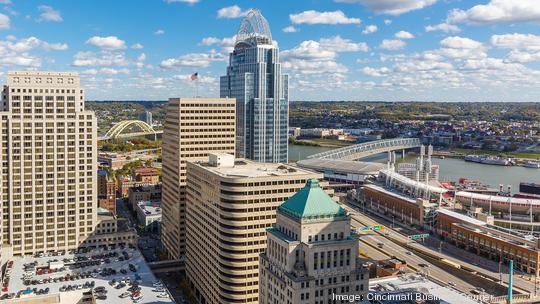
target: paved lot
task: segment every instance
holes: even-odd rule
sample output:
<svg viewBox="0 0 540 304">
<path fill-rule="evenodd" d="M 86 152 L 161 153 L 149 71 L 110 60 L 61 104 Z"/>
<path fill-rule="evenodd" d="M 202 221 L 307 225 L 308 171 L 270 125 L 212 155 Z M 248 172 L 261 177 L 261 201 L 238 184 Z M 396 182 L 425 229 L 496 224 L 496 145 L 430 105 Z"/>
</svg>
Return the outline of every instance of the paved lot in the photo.
<svg viewBox="0 0 540 304">
<path fill-rule="evenodd" d="M 15 258 L 7 293 L 16 293 L 21 290 L 37 288 L 40 289 L 49 288 L 51 294 L 60 292 L 61 287 L 67 285 L 83 285 L 84 283 L 94 281 L 96 287 L 103 286 L 107 291 L 107 299 L 103 300 L 97 300 L 97 303 L 134 303 L 130 297 L 122 298 L 118 297 L 123 293 L 128 291 L 129 285 L 117 290 L 108 283 L 114 279 L 117 281 L 130 278 L 133 282 L 138 274 L 140 278 L 139 285 L 141 289 L 142 300 L 137 303 L 175 303 L 169 298 L 161 298 L 157 296 L 162 292 L 155 292 L 152 284 L 157 280 L 144 260 L 140 252 L 136 249 L 124 249 L 116 248 L 117 258 L 110 258 L 110 262 L 95 266 L 89 266 L 73 269 L 68 266 L 74 262 L 67 262 L 64 270 L 52 273 L 38 275 L 34 270 L 29 280 L 43 280 L 48 278 L 52 279 L 85 272 L 97 270 L 95 277 L 76 279 L 72 281 L 54 282 L 30 285 L 26 286 L 23 279 L 25 272 L 23 264 L 37 262 L 37 268 L 44 266 L 48 266 L 48 262 L 52 260 L 62 261 L 65 259 L 73 259 L 75 256 L 80 257 L 88 257 L 91 262 L 92 256 L 108 254 L 114 250 L 95 249 L 87 253 L 75 254 L 66 254 L 59 256 L 39 257 L 35 258 L 30 256 Z M 105 276 L 99 273 L 106 268 L 110 268 L 117 271 L 117 275 L 109 275 Z M 123 251 L 126 251 L 130 257 L 127 261 L 119 261 L 117 257 L 121 256 Z M 129 269 L 129 264 L 136 265 L 137 269 L 135 273 Z M 91 288 L 82 288 L 70 293 L 87 291 Z M 120 273 L 120 269 L 125 269 L 127 273 L 125 274 Z M 102 261 L 103 259 L 93 259 Z"/>
</svg>

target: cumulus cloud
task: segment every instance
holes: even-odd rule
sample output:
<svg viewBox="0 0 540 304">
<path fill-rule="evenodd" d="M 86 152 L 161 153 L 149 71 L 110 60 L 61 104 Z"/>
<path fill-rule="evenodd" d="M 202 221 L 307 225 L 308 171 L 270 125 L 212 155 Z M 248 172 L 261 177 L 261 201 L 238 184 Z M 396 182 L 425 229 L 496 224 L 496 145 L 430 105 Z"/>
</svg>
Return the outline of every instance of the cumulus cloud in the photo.
<svg viewBox="0 0 540 304">
<path fill-rule="evenodd" d="M 3 29 L 9 29 L 10 27 L 10 18 L 6 15 L 0 13 L 0 30 Z"/>
<path fill-rule="evenodd" d="M 53 22 L 59 22 L 63 21 L 63 19 L 59 11 L 56 10 L 49 6 L 45 5 L 42 5 L 37 8 L 40 12 L 40 16 L 38 20 L 38 21 Z"/>
<path fill-rule="evenodd" d="M 415 38 L 415 36 L 409 32 L 403 30 L 396 33 L 394 34 L 395 38 L 402 39 L 411 39 Z"/>
<path fill-rule="evenodd" d="M 535 50 L 540 51 L 540 36 L 535 35 L 531 34 L 523 34 L 515 33 L 513 34 L 497 35 L 493 35 L 490 40 L 491 44 L 496 47 L 501 48 L 513 49 L 522 50 Z"/>
<path fill-rule="evenodd" d="M 367 25 L 363 31 L 361 32 L 364 34 L 369 34 L 377 32 L 378 28 L 376 25 Z"/>
<path fill-rule="evenodd" d="M 293 33 L 298 32 L 298 29 L 293 26 L 288 26 L 282 29 L 284 31 L 282 32 L 289 33 Z"/>
<path fill-rule="evenodd" d="M 386 67 L 376 68 L 369 67 L 365 67 L 361 69 L 361 71 L 362 73 L 368 76 L 375 77 L 380 77 L 388 75 L 391 71 L 390 69 Z"/>
<path fill-rule="evenodd" d="M 132 47 L 130 48 L 135 49 L 141 49 L 145 47 L 143 45 L 139 43 L 136 43 L 130 46 Z"/>
<path fill-rule="evenodd" d="M 128 61 L 123 53 L 110 53 L 108 52 L 100 54 L 97 54 L 93 52 L 79 52 L 74 55 L 73 66 L 82 67 L 101 66 L 105 67 L 112 66 L 124 66 L 128 65 Z"/>
<path fill-rule="evenodd" d="M 385 19 L 384 22 L 385 25 L 390 25 L 392 22 L 393 21 L 389 19 Z"/>
<path fill-rule="evenodd" d="M 452 33 L 460 32 L 461 30 L 458 26 L 444 22 L 436 25 L 429 25 L 425 27 L 425 31 L 427 32 L 440 31 L 447 33 L 453 32 Z"/>
<path fill-rule="evenodd" d="M 160 67 L 166 69 L 170 69 L 180 67 L 188 67 L 205 68 L 209 66 L 211 62 L 216 61 L 223 61 L 224 57 L 223 55 L 214 51 L 207 53 L 192 53 L 181 56 L 177 58 L 171 58 L 161 61 Z"/>
<path fill-rule="evenodd" d="M 68 45 L 64 43 L 50 43 L 39 39 L 35 37 L 31 37 L 20 39 L 9 35 L 5 41 L 0 40 L 0 67 L 5 66 L 19 66 L 36 68 L 41 66 L 43 56 L 35 56 L 29 53 L 32 51 L 38 49 L 49 51 L 59 51 L 68 49 Z"/>
<path fill-rule="evenodd" d="M 488 4 L 477 5 L 467 10 L 455 9 L 451 11 L 448 17 L 449 21 L 454 23 L 458 22 L 462 22 L 479 24 L 509 22 L 540 22 L 540 6 L 537 0 L 490 0 Z"/>
<path fill-rule="evenodd" d="M 155 35 L 157 36 L 165 34 L 165 31 L 163 29 L 159 29 L 155 31 L 154 34 Z"/>
<path fill-rule="evenodd" d="M 483 48 L 483 44 L 479 42 L 471 39 L 457 36 L 452 36 L 444 39 L 440 41 L 441 46 L 446 47 L 444 48 L 461 49 L 476 49 Z"/>
<path fill-rule="evenodd" d="M 86 44 L 92 45 L 98 47 L 102 49 L 111 50 L 121 49 L 125 49 L 126 47 L 125 41 L 122 40 L 115 36 L 99 37 L 101 36 L 96 36 L 89 38 L 86 42 Z"/>
<path fill-rule="evenodd" d="M 384 39 L 379 46 L 379 48 L 389 50 L 398 50 L 403 49 L 406 45 L 407 44 L 403 41 L 399 39 Z"/>
<path fill-rule="evenodd" d="M 343 12 L 339 10 L 335 11 L 321 12 L 313 10 L 309 10 L 296 14 L 290 14 L 289 17 L 293 24 L 333 24 L 331 25 L 340 24 L 360 24 L 361 20 L 358 18 L 350 18 L 346 16 Z"/>
<path fill-rule="evenodd" d="M 348 3 L 356 3 L 361 4 L 367 7 L 372 11 L 378 14 L 398 15 L 423 8 L 431 5 L 437 2 L 437 0 L 335 0 L 335 2 Z"/>
<path fill-rule="evenodd" d="M 231 6 L 222 8 L 217 11 L 217 17 L 220 18 L 229 18 L 229 19 L 242 17 L 246 15 L 248 11 L 243 11 L 238 5 L 235 5 Z"/>
</svg>

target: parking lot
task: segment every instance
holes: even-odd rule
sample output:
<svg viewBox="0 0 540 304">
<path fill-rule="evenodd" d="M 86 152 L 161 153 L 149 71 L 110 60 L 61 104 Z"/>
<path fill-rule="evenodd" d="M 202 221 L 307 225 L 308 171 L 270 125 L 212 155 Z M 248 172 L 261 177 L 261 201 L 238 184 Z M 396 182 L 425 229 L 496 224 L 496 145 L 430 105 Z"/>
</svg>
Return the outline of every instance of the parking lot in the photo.
<svg viewBox="0 0 540 304">
<path fill-rule="evenodd" d="M 165 286 L 160 284 L 150 270 L 139 251 L 134 248 L 127 248 L 116 247 L 104 249 L 95 249 L 84 252 L 72 252 L 52 254 L 45 256 L 37 256 L 15 257 L 9 272 L 9 281 L 7 290 L 3 290 L 3 294 L 27 297 L 58 293 L 63 297 L 69 294 L 71 299 L 74 293 L 81 294 L 85 291 L 93 290 L 98 303 L 173 303 Z"/>
</svg>

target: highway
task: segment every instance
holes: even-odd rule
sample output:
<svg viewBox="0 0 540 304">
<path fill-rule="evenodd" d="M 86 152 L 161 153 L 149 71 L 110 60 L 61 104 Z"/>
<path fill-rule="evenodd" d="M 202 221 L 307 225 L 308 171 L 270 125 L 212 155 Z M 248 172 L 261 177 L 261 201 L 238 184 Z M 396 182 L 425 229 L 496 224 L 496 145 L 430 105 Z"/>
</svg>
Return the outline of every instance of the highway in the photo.
<svg viewBox="0 0 540 304">
<path fill-rule="evenodd" d="M 367 232 L 360 235 L 360 242 L 377 248 L 379 242 L 384 244 L 381 250 L 385 252 L 388 257 L 393 256 L 406 261 L 409 268 L 423 274 L 426 274 L 430 277 L 437 280 L 444 285 L 450 285 L 447 283 L 452 282 L 457 290 L 468 292 L 476 287 L 470 284 L 434 265 L 412 252 L 410 252 L 399 245 L 389 241 L 383 234 L 385 233 L 397 233 L 385 228 L 381 234 L 372 232 Z M 371 220 L 369 222 L 359 216 L 358 212 L 347 206 L 344 207 L 350 212 L 352 220 L 351 224 L 355 229 L 363 226 L 377 224 Z M 425 265 L 423 267 L 419 265 Z"/>
<path fill-rule="evenodd" d="M 498 263 L 482 258 L 453 246 L 449 244 L 442 243 L 442 251 L 434 249 L 440 243 L 435 241 L 431 241 L 432 248 L 417 242 L 411 242 L 406 235 L 421 233 L 408 227 L 393 229 L 389 228 L 392 223 L 380 218 L 375 219 L 357 211 L 353 205 L 344 205 L 347 211 L 351 212 L 352 218 L 360 222 L 365 225 L 383 224 L 389 226 L 385 226 L 385 230 L 391 234 L 384 239 L 385 246 L 391 242 L 393 246 L 397 246 L 403 251 L 407 250 L 400 245 L 395 243 L 406 243 L 410 248 L 422 252 L 426 252 L 434 256 L 447 259 L 458 264 L 463 265 L 477 273 L 478 276 L 486 279 L 492 282 L 498 282 L 500 276 L 498 270 Z M 534 281 L 529 281 L 527 277 L 522 277 L 519 275 L 514 275 L 514 289 L 523 293 L 528 293 L 534 291 Z M 508 274 L 503 274 L 503 285 L 506 286 Z M 435 272 L 431 271 L 432 276 L 436 277 Z M 396 225 L 401 224 L 396 221 Z"/>
</svg>

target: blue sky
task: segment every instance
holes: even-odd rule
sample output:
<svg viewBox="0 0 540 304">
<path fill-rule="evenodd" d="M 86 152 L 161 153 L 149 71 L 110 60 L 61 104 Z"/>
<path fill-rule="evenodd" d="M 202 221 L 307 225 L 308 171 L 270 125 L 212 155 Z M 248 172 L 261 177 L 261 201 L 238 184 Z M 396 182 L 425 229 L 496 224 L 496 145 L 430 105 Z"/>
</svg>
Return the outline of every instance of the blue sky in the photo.
<svg viewBox="0 0 540 304">
<path fill-rule="evenodd" d="M 515 101 L 540 101 L 540 7 L 537 0 L 284 0 L 236 1 L 196 0 L 90 0 L 62 1 L 0 0 L 0 77 L 4 78 L 7 71 L 31 69 L 79 72 L 89 100 L 161 100 L 171 97 L 195 96 L 195 84 L 189 80 L 189 74 L 199 72 L 199 96 L 218 97 L 219 77 L 225 73 L 229 53 L 234 45 L 234 36 L 247 9 L 254 7 L 260 9 L 270 25 L 274 39 L 280 49 L 284 72 L 290 75 L 291 100 L 328 100 Z"/>
</svg>

